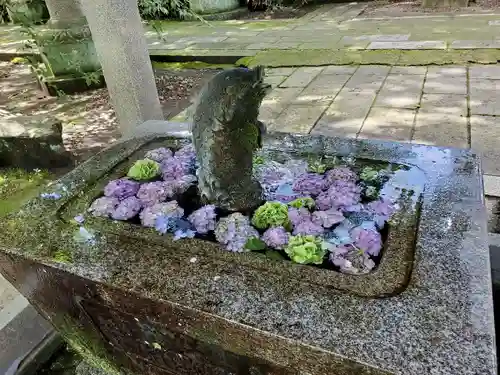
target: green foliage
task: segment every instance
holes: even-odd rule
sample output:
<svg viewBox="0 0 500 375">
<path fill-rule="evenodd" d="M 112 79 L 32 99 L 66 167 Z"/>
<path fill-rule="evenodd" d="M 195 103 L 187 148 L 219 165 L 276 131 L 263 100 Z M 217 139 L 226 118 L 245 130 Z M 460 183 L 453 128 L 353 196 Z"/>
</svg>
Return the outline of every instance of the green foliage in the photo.
<svg viewBox="0 0 500 375">
<path fill-rule="evenodd" d="M 371 167 L 367 166 L 368 167 L 363 168 L 360 174 L 360 179 L 366 182 L 378 180 L 377 179 L 379 175 L 379 174 L 377 170 Z"/>
<path fill-rule="evenodd" d="M 315 204 L 315 202 L 312 198 L 308 197 L 300 197 L 288 203 L 291 207 L 300 208 L 306 207 L 309 209 L 310 209 L 314 208 Z"/>
<path fill-rule="evenodd" d="M 322 241 L 314 236 L 308 235 L 305 236 L 301 235 L 291 236 L 288 244 L 285 251 L 291 259 L 294 262 L 302 264 L 320 264 L 323 262 L 326 250 L 322 248 Z"/>
<path fill-rule="evenodd" d="M 142 18 L 147 20 L 168 19 L 182 19 L 188 16 L 195 16 L 193 12 L 190 9 L 188 0 L 139 0 L 138 3 L 140 13 Z M 158 32 L 155 28 L 155 25 L 151 24 L 152 27 Z"/>
<path fill-rule="evenodd" d="M 21 57 L 16 57 L 11 60 L 11 64 L 20 65 L 29 63 L 29 60 L 25 58 Z"/>
<path fill-rule="evenodd" d="M 249 239 L 248 239 L 245 245 L 245 248 L 251 251 L 258 251 L 263 250 L 266 248 L 266 244 L 260 239 L 257 237 L 253 237 Z"/>
<path fill-rule="evenodd" d="M 256 228 L 261 229 L 265 229 L 269 227 L 280 226 L 289 227 L 288 210 L 287 205 L 279 202 L 267 202 L 258 208 L 255 212 L 252 219 L 252 223 Z"/>
<path fill-rule="evenodd" d="M 323 161 L 316 159 L 314 160 L 309 160 L 308 163 L 308 171 L 316 173 L 321 174 L 325 173 L 327 169 L 327 165 L 321 162 Z"/>
<path fill-rule="evenodd" d="M 156 177 L 160 174 L 160 164 L 155 161 L 147 159 L 143 159 L 135 162 L 133 166 L 128 170 L 127 176 L 139 181 L 144 180 L 148 180 L 152 179 Z"/>
</svg>

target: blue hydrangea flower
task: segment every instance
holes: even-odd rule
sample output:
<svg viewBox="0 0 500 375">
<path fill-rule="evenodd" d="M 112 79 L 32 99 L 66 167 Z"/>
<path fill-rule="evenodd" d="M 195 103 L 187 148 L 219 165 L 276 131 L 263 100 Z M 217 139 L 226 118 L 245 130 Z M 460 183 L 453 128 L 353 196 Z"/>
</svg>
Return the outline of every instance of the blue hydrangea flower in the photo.
<svg viewBox="0 0 500 375">
<path fill-rule="evenodd" d="M 194 238 L 196 233 L 195 229 L 191 223 L 185 219 L 170 216 L 162 215 L 156 219 L 155 229 L 161 234 L 172 233 L 174 234 L 174 240 L 185 238 Z"/>
<path fill-rule="evenodd" d="M 41 198 L 49 200 L 58 200 L 62 198 L 62 195 L 58 193 L 52 192 L 54 193 L 41 193 L 40 196 Z"/>
</svg>

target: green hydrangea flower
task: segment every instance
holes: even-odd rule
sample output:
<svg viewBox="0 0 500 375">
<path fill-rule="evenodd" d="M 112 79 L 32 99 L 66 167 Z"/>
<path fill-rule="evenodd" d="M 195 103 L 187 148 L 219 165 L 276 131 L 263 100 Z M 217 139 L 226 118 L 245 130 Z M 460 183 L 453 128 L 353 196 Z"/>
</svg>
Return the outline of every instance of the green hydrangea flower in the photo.
<svg viewBox="0 0 500 375">
<path fill-rule="evenodd" d="M 269 227 L 280 226 L 289 227 L 288 210 L 287 205 L 282 203 L 276 202 L 267 202 L 258 208 L 255 212 L 252 219 L 252 223 L 256 228 L 261 229 L 265 229 Z"/>
<path fill-rule="evenodd" d="M 377 180 L 379 174 L 378 171 L 371 167 L 365 167 L 360 174 L 360 179 L 364 181 L 373 181 Z"/>
<path fill-rule="evenodd" d="M 323 161 L 320 160 L 310 160 L 308 163 L 308 171 L 316 173 L 321 174 L 325 173 L 327 169 L 327 165 L 321 162 Z"/>
<path fill-rule="evenodd" d="M 302 264 L 320 264 L 322 263 L 327 250 L 323 248 L 321 239 L 311 235 L 299 235 L 295 236 L 291 236 L 288 244 L 285 249 L 285 251 L 291 259 L 294 262 Z"/>
<path fill-rule="evenodd" d="M 309 209 L 313 209 L 315 206 L 315 202 L 312 198 L 308 197 L 300 197 L 288 203 L 291 207 L 297 208 L 301 208 L 306 207 Z"/>
<path fill-rule="evenodd" d="M 135 180 L 141 181 L 142 180 L 148 180 L 152 179 L 156 177 L 161 173 L 160 164 L 155 161 L 148 159 L 143 159 L 135 162 L 133 166 L 128 170 L 127 176 Z"/>
</svg>

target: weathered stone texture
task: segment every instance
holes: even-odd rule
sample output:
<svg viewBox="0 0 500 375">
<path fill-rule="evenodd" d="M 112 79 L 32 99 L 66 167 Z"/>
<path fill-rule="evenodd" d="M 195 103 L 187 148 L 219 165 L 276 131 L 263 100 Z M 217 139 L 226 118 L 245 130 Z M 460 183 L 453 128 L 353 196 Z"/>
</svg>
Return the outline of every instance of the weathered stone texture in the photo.
<svg viewBox="0 0 500 375">
<path fill-rule="evenodd" d="M 22 116 L 5 116 L 4 112 L 0 118 L 0 167 L 15 167 L 28 169 L 65 167 L 73 164 L 72 158 L 69 152 L 65 150 L 62 138 L 62 125 L 60 121 L 42 116 L 32 116 L 28 117 Z"/>
</svg>

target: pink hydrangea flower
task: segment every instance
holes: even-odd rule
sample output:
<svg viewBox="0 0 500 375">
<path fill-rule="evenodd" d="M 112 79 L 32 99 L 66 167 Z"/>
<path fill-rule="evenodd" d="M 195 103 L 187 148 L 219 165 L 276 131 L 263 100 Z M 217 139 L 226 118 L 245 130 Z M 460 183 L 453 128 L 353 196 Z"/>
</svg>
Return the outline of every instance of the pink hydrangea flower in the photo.
<svg viewBox="0 0 500 375">
<path fill-rule="evenodd" d="M 98 217 L 110 217 L 120 202 L 118 198 L 112 197 L 102 197 L 97 199 L 93 202 L 88 210 L 93 216 Z"/>
<path fill-rule="evenodd" d="M 329 228 L 336 224 L 337 224 L 344 220 L 344 216 L 340 210 L 334 209 L 331 209 L 323 211 L 314 211 L 312 214 L 312 222 L 325 228 Z"/>
<path fill-rule="evenodd" d="M 352 238 L 354 242 L 354 246 L 362 250 L 368 254 L 374 256 L 378 256 L 382 248 L 382 241 L 380 233 L 378 231 L 370 229 L 365 229 L 359 226 L 352 229 L 350 233 Z"/>
<path fill-rule="evenodd" d="M 161 163 L 165 160 L 172 157 L 174 153 L 168 148 L 162 147 L 160 148 L 154 149 L 149 151 L 145 154 L 145 158 L 148 159 L 153 160 L 159 163 Z"/>
<path fill-rule="evenodd" d="M 293 185 L 293 190 L 302 194 L 303 195 L 317 195 L 321 193 L 326 187 L 326 182 L 323 175 L 315 173 L 307 173 L 299 176 L 295 181 Z"/>
<path fill-rule="evenodd" d="M 336 167 L 326 172 L 325 177 L 326 180 L 329 185 L 333 184 L 337 182 L 338 181 L 342 181 L 351 182 L 355 183 L 358 178 L 355 172 L 349 168 L 347 167 Z"/>
<path fill-rule="evenodd" d="M 353 206 L 360 202 L 361 198 L 361 188 L 354 183 L 341 180 L 332 185 L 328 190 L 319 194 L 316 200 L 316 207 L 320 210 L 327 210 L 332 208 L 336 208 L 340 209 Z"/>
<path fill-rule="evenodd" d="M 295 235 L 307 235 L 320 236 L 324 234 L 325 232 L 324 228 L 320 225 L 316 224 L 309 220 L 305 220 L 294 226 L 293 233 Z"/>
<path fill-rule="evenodd" d="M 116 220 L 128 220 L 132 218 L 137 215 L 140 211 L 142 207 L 141 201 L 136 197 L 128 197 L 120 202 L 113 213 L 112 213 L 111 217 Z"/>
<path fill-rule="evenodd" d="M 184 210 L 178 204 L 176 200 L 163 203 L 157 203 L 153 205 L 145 207 L 140 213 L 140 217 L 142 225 L 146 227 L 155 227 L 156 222 L 157 218 L 161 216 L 165 216 L 175 218 L 182 218 L 184 214 Z"/>
<path fill-rule="evenodd" d="M 149 206 L 166 201 L 168 198 L 172 197 L 174 193 L 171 185 L 162 181 L 157 181 L 155 182 L 145 183 L 141 185 L 141 186 L 137 193 L 137 198 L 139 198 L 141 202 L 144 206 Z"/>
<path fill-rule="evenodd" d="M 120 200 L 127 198 L 136 194 L 140 187 L 140 183 L 131 180 L 126 178 L 122 178 L 120 179 L 112 180 L 105 186 L 104 191 L 104 195 L 108 197 L 114 197 Z"/>
<path fill-rule="evenodd" d="M 295 226 L 299 224 L 304 221 L 310 221 L 311 219 L 311 214 L 308 209 L 304 207 L 302 208 L 289 207 L 288 210 L 288 217 L 293 226 Z"/>
<path fill-rule="evenodd" d="M 262 239 L 268 247 L 276 249 L 283 249 L 288 243 L 290 234 L 286 231 L 284 227 L 281 226 L 277 227 L 273 227 L 266 230 L 263 235 Z"/>
</svg>

